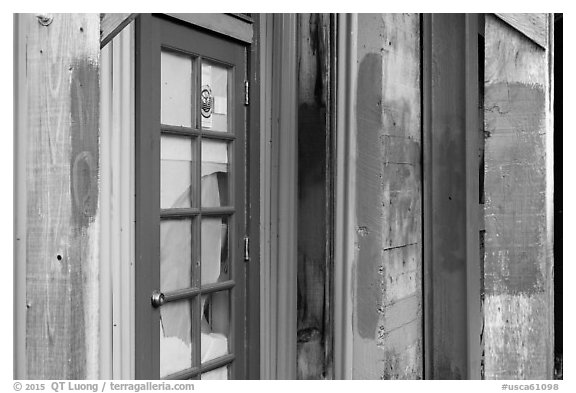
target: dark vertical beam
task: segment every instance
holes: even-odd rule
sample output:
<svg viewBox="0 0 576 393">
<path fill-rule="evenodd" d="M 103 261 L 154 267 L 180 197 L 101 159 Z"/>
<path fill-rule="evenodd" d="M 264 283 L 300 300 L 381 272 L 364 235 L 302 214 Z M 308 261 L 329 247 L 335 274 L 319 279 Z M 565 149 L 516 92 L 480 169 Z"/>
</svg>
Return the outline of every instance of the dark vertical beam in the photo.
<svg viewBox="0 0 576 393">
<path fill-rule="evenodd" d="M 479 216 L 479 243 L 480 297 L 480 316 L 481 320 L 480 339 L 480 379 L 484 379 L 485 363 L 484 328 L 484 311 L 483 311 L 485 296 L 484 269 L 485 245 L 485 231 L 484 216 L 485 194 L 484 190 L 485 176 L 485 154 L 484 131 L 484 95 L 485 65 L 485 14 L 478 14 L 478 76 L 477 78 L 478 84 L 478 166 L 479 186 L 478 190 Z"/>
<path fill-rule="evenodd" d="M 478 127 L 477 34 L 477 16 L 460 14 L 432 14 L 423 17 L 423 70 L 424 210 L 425 310 L 425 377 L 431 379 L 456 379 L 479 378 L 480 350 L 480 297 L 478 205 L 478 172 L 477 131 Z"/>
<path fill-rule="evenodd" d="M 326 379 L 332 376 L 332 339 L 331 311 L 332 303 L 330 294 L 332 286 L 331 217 L 331 199 L 330 188 L 331 164 L 329 159 L 331 150 L 331 85 L 332 77 L 331 68 L 332 48 L 331 23 L 329 14 L 298 14 L 298 158 L 298 320 L 297 363 L 298 379 Z"/>
<path fill-rule="evenodd" d="M 326 256 L 325 287 L 324 296 L 332 300 L 324 306 L 325 345 L 326 371 L 325 378 L 332 380 L 335 375 L 334 346 L 335 334 L 334 330 L 335 286 L 334 266 L 335 246 L 335 198 L 336 144 L 337 78 L 338 73 L 337 66 L 337 15 L 332 13 L 330 17 L 329 29 L 327 33 L 329 37 L 329 59 L 328 68 L 330 69 L 329 82 L 328 126 L 325 149 L 326 159 L 325 167 L 326 175 L 325 191 L 327 196 L 325 207 L 327 220 L 325 231 L 326 239 L 325 248 Z"/>
<path fill-rule="evenodd" d="M 422 227 L 423 237 L 422 263 L 423 283 L 423 371 L 424 379 L 433 379 L 433 331 L 432 317 L 434 309 L 432 286 L 433 269 L 432 260 L 432 214 L 433 210 L 432 197 L 433 188 L 432 175 L 432 135 L 431 131 L 432 119 L 431 109 L 432 87 L 432 14 L 421 14 L 421 37 L 422 57 L 421 61 L 422 85 L 421 101 L 422 115 L 422 146 L 423 190 L 422 207 L 423 223 Z"/>
</svg>

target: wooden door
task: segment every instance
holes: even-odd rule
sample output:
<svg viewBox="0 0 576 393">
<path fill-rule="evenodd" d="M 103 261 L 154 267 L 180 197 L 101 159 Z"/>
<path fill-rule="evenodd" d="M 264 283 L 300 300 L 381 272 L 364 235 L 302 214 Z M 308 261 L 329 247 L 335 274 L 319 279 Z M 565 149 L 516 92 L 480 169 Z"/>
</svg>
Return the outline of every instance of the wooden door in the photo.
<svg viewBox="0 0 576 393">
<path fill-rule="evenodd" d="M 246 377 L 246 297 L 244 247 L 246 212 L 246 170 L 245 137 L 247 121 L 244 91 L 246 76 L 246 45 L 164 17 L 141 14 L 137 21 L 136 42 L 136 274 L 135 281 L 136 379 L 222 379 Z"/>
</svg>

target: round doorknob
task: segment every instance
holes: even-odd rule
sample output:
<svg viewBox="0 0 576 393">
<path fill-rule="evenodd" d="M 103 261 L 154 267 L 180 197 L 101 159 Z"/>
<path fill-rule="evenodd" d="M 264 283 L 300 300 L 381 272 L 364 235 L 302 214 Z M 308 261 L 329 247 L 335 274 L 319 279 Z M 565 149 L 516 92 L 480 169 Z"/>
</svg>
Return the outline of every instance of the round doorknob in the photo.
<svg viewBox="0 0 576 393">
<path fill-rule="evenodd" d="M 152 306 L 157 308 L 158 307 L 162 306 L 165 302 L 165 295 L 159 291 L 158 290 L 154 290 L 152 294 L 151 299 Z"/>
</svg>

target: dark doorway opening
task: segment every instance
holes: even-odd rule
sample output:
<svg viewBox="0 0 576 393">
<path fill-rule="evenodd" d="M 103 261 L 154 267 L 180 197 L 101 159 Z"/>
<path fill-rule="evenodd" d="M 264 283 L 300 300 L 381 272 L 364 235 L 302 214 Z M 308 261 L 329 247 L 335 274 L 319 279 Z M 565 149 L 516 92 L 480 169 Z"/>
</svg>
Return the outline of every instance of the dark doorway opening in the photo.
<svg viewBox="0 0 576 393">
<path fill-rule="evenodd" d="M 563 14 L 554 14 L 554 49 L 553 53 L 554 61 L 554 145 L 554 267 L 554 379 L 563 379 L 563 317 L 562 313 L 563 307 L 563 213 L 563 119 L 563 25 Z"/>
</svg>

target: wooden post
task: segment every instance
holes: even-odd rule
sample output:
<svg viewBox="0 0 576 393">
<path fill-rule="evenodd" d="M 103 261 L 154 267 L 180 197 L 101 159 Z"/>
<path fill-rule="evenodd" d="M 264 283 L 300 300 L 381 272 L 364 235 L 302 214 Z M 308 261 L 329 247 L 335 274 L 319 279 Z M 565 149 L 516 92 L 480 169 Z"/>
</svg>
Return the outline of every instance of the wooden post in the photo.
<svg viewBox="0 0 576 393">
<path fill-rule="evenodd" d="M 553 275 L 553 217 L 552 172 L 553 152 L 550 86 L 551 63 L 549 22 L 545 14 L 513 14 L 504 16 L 487 15 L 485 29 L 486 51 L 485 74 L 485 257 L 484 265 L 485 279 L 485 375 L 487 379 L 539 379 L 552 378 L 553 360 Z"/>
<path fill-rule="evenodd" d="M 453 14 L 435 14 L 423 16 L 423 59 L 424 221 L 425 350 L 425 375 L 427 379 L 476 379 L 480 377 L 480 280 L 478 204 L 479 184 L 477 143 L 478 123 L 477 39 L 478 30 L 475 15 Z"/>
<path fill-rule="evenodd" d="M 331 86 L 333 71 L 331 67 L 333 34 L 331 34 L 331 21 L 330 14 L 299 14 L 297 18 L 298 22 L 298 115 L 298 268 L 297 367 L 298 379 L 333 379 L 332 341 L 333 327 L 332 316 L 332 287 L 333 279 L 332 256 L 332 192 L 331 188 L 332 170 L 332 90 Z"/>
<path fill-rule="evenodd" d="M 44 15 L 24 14 L 19 16 L 25 25 L 25 77 L 20 88 L 27 97 L 26 108 L 22 114 L 27 125 L 26 168 L 27 207 L 26 212 L 26 379 L 98 379 L 99 314 L 98 289 L 98 246 L 99 160 L 99 65 L 100 19 L 98 14 L 64 14 Z"/>
</svg>

